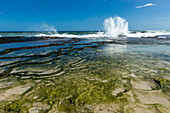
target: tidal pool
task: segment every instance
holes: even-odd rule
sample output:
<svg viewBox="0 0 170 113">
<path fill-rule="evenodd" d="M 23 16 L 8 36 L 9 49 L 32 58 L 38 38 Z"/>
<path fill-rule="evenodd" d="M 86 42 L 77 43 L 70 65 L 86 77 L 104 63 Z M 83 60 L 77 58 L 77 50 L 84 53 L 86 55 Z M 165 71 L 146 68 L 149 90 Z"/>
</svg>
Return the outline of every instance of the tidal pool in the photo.
<svg viewBox="0 0 170 113">
<path fill-rule="evenodd" d="M 130 38 L 122 40 L 88 39 L 70 38 L 54 38 L 49 40 L 37 41 L 20 42 L 0 44 L 0 103 L 0 112 L 5 113 L 9 112 L 13 113 L 17 112 L 26 113 L 28 112 L 33 113 L 45 113 L 43 112 L 52 113 L 61 113 L 59 112 L 74 113 L 78 112 L 111 113 L 115 112 L 122 113 L 138 113 L 142 112 L 149 113 L 168 113 L 170 109 L 170 40 L 160 39 L 134 38 Z"/>
</svg>

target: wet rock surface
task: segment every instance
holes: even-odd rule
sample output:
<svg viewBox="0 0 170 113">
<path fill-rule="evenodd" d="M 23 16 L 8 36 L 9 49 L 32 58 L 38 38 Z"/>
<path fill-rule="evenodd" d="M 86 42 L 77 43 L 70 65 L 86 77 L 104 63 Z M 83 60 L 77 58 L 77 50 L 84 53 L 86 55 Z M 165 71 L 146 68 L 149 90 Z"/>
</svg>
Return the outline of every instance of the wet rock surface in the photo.
<svg viewBox="0 0 170 113">
<path fill-rule="evenodd" d="M 28 55 L 27 51 L 19 51 L 22 49 L 18 49 L 11 53 L 11 50 L 5 52 L 1 55 L 0 60 L 5 59 L 10 62 L 1 66 L 0 71 L 2 69 L 0 83 L 0 112 L 5 113 L 9 112 L 14 113 L 19 113 L 17 112 L 26 113 L 28 112 L 33 113 L 42 113 L 46 112 L 51 113 L 73 113 L 77 112 L 112 113 L 122 112 L 127 113 L 168 113 L 170 110 L 170 78 L 170 69 L 169 57 L 165 56 L 157 56 L 152 54 L 148 54 L 131 52 L 124 52 L 124 45 L 122 51 L 114 51 L 106 52 L 107 43 L 85 43 L 80 40 L 74 40 L 68 41 L 62 43 L 62 48 L 58 45 L 50 46 L 51 52 L 47 53 L 44 55 L 38 55 L 37 52 L 41 53 L 38 48 L 29 49 L 33 53 Z M 20 52 L 24 55 L 18 55 L 14 52 Z M 29 58 L 25 60 L 19 58 Z M 12 54 L 8 56 L 9 52 Z M 166 55 L 170 55 L 168 52 Z M 16 62 L 15 59 L 19 59 Z"/>
</svg>

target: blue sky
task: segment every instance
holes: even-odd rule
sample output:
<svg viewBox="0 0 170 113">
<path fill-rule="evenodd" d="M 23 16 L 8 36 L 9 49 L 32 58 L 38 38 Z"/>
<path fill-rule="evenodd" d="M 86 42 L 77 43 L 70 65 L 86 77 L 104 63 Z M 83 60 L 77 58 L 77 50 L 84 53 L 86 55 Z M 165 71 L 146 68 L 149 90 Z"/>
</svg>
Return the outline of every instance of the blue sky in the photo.
<svg viewBox="0 0 170 113">
<path fill-rule="evenodd" d="M 30 30 L 28 31 L 37 30 L 43 30 L 41 27 L 43 23 L 45 23 L 51 26 L 54 26 L 58 31 L 67 30 L 103 30 L 103 23 L 104 19 L 108 17 L 119 16 L 125 18 L 129 23 L 129 28 L 132 30 L 144 30 L 165 29 L 170 30 L 170 0 L 0 0 L 0 31 L 21 31 Z"/>
</svg>

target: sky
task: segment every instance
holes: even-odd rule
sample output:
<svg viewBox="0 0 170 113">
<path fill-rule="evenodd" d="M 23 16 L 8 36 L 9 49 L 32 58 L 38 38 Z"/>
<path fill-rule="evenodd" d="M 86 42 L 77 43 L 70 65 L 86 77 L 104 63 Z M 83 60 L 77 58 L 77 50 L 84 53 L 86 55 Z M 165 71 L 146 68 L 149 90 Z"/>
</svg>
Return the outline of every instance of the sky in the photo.
<svg viewBox="0 0 170 113">
<path fill-rule="evenodd" d="M 129 23 L 129 29 L 132 30 L 170 30 L 170 0 L 0 0 L 0 31 L 37 31 L 44 30 L 42 26 L 44 24 L 55 27 L 59 31 L 88 31 L 95 30 L 99 31 L 103 30 L 103 23 L 106 18 L 110 17 L 119 16 L 126 19 Z"/>
</svg>

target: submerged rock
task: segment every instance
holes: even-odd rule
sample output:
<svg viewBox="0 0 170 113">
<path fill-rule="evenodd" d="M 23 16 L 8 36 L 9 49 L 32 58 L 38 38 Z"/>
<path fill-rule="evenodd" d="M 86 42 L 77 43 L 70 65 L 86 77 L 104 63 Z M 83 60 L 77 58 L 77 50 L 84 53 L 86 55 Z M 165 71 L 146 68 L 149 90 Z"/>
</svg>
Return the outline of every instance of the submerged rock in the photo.
<svg viewBox="0 0 170 113">
<path fill-rule="evenodd" d="M 15 95 L 21 95 L 31 88 L 31 86 L 29 85 L 23 85 L 25 86 L 20 86 L 11 88 L 7 90 L 3 93 L 0 94 L 0 101 L 6 100 L 10 99 L 8 100 L 12 100 L 16 99 L 12 96 Z"/>
<path fill-rule="evenodd" d="M 112 90 L 112 95 L 115 96 L 120 93 L 124 92 L 126 90 L 123 88 L 119 88 L 115 89 L 113 92 Z"/>
</svg>

